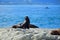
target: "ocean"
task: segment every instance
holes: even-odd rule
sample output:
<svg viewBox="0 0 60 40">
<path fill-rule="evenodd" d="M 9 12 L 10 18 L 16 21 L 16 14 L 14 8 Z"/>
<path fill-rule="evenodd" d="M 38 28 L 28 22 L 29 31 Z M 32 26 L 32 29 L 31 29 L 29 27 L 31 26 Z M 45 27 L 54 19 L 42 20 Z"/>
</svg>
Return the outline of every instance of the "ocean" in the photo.
<svg viewBox="0 0 60 40">
<path fill-rule="evenodd" d="M 60 5 L 0 5 L 0 28 L 5 28 L 10 27 L 17 24 L 22 23 L 24 21 L 24 17 L 27 16 L 30 18 L 30 23 L 35 25 L 39 27 L 40 28 L 60 28 Z M 49 8 L 46 8 L 47 7 Z"/>
</svg>

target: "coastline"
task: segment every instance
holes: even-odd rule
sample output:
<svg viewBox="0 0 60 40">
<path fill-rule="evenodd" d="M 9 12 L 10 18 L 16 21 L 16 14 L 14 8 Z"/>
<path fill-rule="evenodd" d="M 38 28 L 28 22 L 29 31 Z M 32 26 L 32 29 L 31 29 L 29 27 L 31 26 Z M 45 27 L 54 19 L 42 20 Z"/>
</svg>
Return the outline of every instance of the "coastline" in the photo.
<svg viewBox="0 0 60 40">
<path fill-rule="evenodd" d="M 34 28 L 26 29 L 16 28 L 18 29 L 10 28 L 0 28 L 0 40 L 60 40 L 60 36 L 55 35 L 51 35 L 50 32 L 51 30 L 55 30 L 53 29 L 46 29 L 42 28 L 44 29 L 40 28 Z"/>
</svg>

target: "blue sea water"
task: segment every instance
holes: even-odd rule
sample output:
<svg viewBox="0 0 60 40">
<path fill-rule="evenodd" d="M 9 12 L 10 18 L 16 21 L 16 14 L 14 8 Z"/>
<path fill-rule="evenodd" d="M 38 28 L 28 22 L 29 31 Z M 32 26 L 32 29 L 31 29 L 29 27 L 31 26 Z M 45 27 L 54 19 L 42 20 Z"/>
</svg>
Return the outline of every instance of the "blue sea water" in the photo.
<svg viewBox="0 0 60 40">
<path fill-rule="evenodd" d="M 0 5 L 0 28 L 4 28 L 12 26 L 16 24 L 21 23 L 24 21 L 24 17 L 27 16 L 29 16 L 31 24 L 33 24 L 41 28 L 60 28 L 60 5 Z M 49 8 L 46 8 L 47 7 Z"/>
</svg>

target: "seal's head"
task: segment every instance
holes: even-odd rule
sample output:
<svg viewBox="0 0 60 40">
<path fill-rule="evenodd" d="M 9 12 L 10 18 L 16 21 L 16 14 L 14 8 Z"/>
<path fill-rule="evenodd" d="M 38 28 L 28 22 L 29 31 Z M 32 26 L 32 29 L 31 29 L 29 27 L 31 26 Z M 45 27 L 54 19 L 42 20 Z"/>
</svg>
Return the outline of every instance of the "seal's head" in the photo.
<svg viewBox="0 0 60 40">
<path fill-rule="evenodd" d="M 29 17 L 27 16 L 25 16 L 25 20 L 29 19 Z"/>
<path fill-rule="evenodd" d="M 25 21 L 29 23 L 30 23 L 29 17 L 27 16 L 25 16 Z"/>
</svg>

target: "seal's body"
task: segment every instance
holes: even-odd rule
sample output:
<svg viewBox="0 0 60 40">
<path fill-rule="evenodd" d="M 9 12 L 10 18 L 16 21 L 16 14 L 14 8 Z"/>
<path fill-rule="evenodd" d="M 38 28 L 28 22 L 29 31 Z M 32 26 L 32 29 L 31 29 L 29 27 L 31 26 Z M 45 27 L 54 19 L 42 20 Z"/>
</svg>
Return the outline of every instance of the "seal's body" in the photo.
<svg viewBox="0 0 60 40">
<path fill-rule="evenodd" d="M 29 16 L 26 16 L 24 22 L 23 21 L 22 26 L 25 30 L 26 28 L 29 29 L 30 21 L 28 17 Z"/>
<path fill-rule="evenodd" d="M 60 29 L 58 30 L 53 30 L 51 31 L 51 35 L 60 35 Z"/>
<path fill-rule="evenodd" d="M 12 26 L 12 28 L 22 28 L 21 24 L 23 23 L 20 23 L 20 24 Z"/>
</svg>

